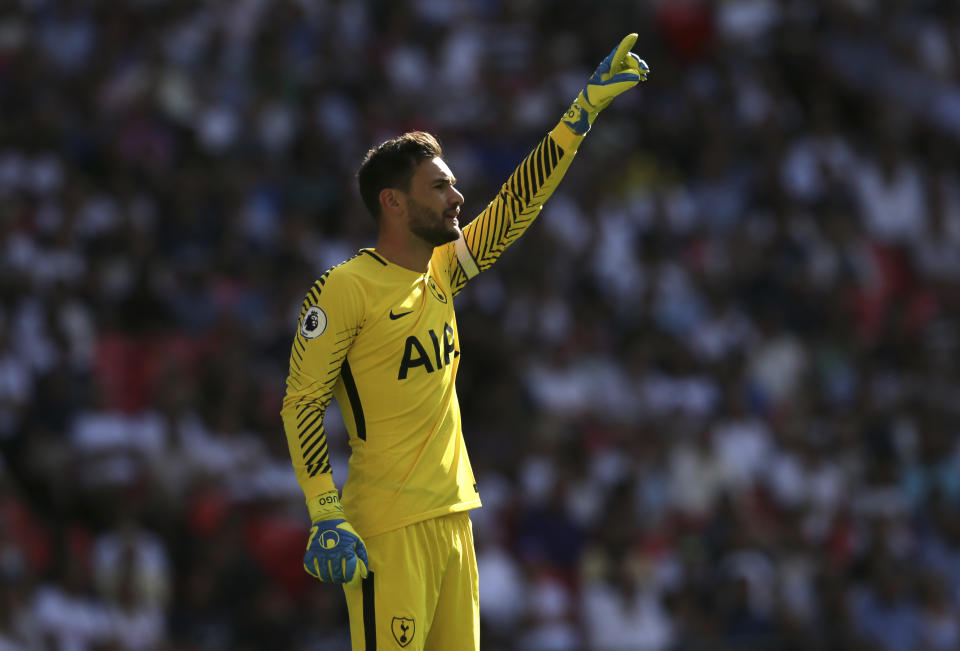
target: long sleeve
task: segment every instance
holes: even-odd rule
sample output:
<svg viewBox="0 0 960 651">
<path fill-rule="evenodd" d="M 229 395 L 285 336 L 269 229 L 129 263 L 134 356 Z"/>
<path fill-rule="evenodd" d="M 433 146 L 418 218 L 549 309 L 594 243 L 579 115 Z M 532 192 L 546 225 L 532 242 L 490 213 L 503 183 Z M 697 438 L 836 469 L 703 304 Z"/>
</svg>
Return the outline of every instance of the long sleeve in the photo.
<svg viewBox="0 0 960 651">
<path fill-rule="evenodd" d="M 349 373 L 346 356 L 362 325 L 362 305 L 347 278 L 337 274 L 335 268 L 321 276 L 306 294 L 291 352 L 285 396 L 281 411 L 287 443 L 297 479 L 307 499 L 334 489 L 324 426 L 324 416 L 333 396 L 334 388 L 344 372 Z"/>
<path fill-rule="evenodd" d="M 523 234 L 540 212 L 544 204 L 559 185 L 584 137 L 573 133 L 564 123 L 559 123 L 516 168 L 484 211 L 462 229 L 462 237 L 446 247 L 443 253 L 451 273 L 451 288 L 454 294 L 458 293 L 470 278 L 491 266 L 508 246 Z"/>
</svg>

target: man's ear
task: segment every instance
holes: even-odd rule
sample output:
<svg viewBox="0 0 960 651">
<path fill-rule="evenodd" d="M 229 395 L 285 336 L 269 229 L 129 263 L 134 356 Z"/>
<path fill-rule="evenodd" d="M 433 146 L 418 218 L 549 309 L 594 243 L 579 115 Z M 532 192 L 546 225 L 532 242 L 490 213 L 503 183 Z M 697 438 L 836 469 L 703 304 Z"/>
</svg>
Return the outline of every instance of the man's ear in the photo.
<svg viewBox="0 0 960 651">
<path fill-rule="evenodd" d="M 379 194 L 379 198 L 382 214 L 390 212 L 391 213 L 395 213 L 401 210 L 403 206 L 401 199 L 397 190 L 393 188 L 383 188 Z"/>
</svg>

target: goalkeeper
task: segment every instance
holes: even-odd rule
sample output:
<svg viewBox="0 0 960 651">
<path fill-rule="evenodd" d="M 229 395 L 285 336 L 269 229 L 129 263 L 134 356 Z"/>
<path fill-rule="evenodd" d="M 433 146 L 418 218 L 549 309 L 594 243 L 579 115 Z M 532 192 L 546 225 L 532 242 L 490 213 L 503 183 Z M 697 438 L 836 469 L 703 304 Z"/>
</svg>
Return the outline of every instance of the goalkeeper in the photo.
<svg viewBox="0 0 960 651">
<path fill-rule="evenodd" d="M 303 562 L 306 571 L 323 582 L 344 584 L 353 649 L 393 648 L 454 650 L 479 649 L 478 577 L 469 511 L 481 505 L 463 438 L 455 382 L 461 352 L 452 300 L 471 278 L 492 265 L 504 249 L 525 231 L 558 185 L 599 112 L 617 96 L 646 78 L 648 66 L 630 51 L 638 35 L 630 34 L 603 60 L 561 120 L 518 166 L 483 212 L 461 229 L 459 219 L 463 199 L 435 137 L 419 131 L 405 134 L 368 151 L 358 173 L 360 195 L 379 227 L 376 246 L 323 273 L 306 294 L 291 352 L 282 416 L 291 458 L 313 522 Z M 332 480 L 323 421 L 326 408 L 334 397 L 341 407 L 351 446 L 348 474 L 341 496 Z"/>
</svg>

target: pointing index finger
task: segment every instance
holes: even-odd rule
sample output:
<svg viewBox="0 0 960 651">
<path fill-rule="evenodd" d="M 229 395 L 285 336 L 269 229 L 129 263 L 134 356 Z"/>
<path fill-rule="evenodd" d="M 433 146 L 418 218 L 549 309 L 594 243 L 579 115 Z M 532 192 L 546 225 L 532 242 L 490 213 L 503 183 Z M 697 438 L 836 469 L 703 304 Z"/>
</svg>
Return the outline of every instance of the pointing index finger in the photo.
<svg viewBox="0 0 960 651">
<path fill-rule="evenodd" d="M 611 72 L 620 72 L 626 64 L 625 59 L 627 58 L 627 54 L 632 48 L 636 42 L 638 37 L 638 33 L 632 33 L 624 37 L 617 49 L 613 58 L 611 68 Z"/>
</svg>

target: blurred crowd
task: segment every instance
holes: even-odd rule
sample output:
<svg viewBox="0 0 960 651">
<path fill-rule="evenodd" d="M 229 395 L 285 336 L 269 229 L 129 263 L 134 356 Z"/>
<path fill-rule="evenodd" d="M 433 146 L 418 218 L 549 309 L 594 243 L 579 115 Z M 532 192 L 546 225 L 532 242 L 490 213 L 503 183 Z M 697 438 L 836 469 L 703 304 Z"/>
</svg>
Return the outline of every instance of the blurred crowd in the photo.
<svg viewBox="0 0 960 651">
<path fill-rule="evenodd" d="M 355 170 L 368 147 L 410 129 L 436 132 L 472 215 L 479 213 L 512 169 L 558 119 L 601 57 L 629 30 L 641 33 L 635 51 L 652 66 L 650 81 L 617 100 L 597 121 L 561 187 L 528 233 L 457 298 L 463 360 L 458 383 L 467 439 L 485 507 L 472 513 L 479 557 L 483 648 L 534 650 L 763 650 L 937 651 L 960 648 L 960 7 L 952 0 L 509 0 L 12 0 L 0 8 L 0 649 L 344 649 L 350 645 L 342 593 L 313 581 L 300 566 L 309 520 L 290 463 L 278 413 L 302 295 L 318 275 L 376 239 L 356 191 Z M 335 478 L 343 485 L 347 437 L 335 407 L 327 414 Z"/>
</svg>

